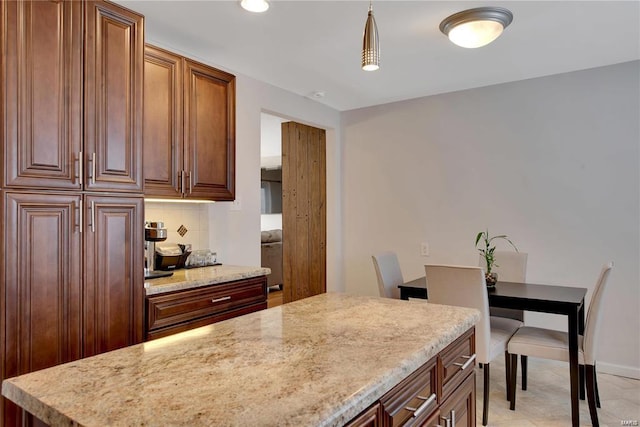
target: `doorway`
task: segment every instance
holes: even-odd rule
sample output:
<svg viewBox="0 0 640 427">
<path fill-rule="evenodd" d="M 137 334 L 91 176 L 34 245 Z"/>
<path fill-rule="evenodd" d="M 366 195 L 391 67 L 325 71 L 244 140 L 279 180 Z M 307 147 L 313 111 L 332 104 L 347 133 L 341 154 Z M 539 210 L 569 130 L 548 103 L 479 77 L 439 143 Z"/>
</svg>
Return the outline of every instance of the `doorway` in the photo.
<svg viewBox="0 0 640 427">
<path fill-rule="evenodd" d="M 285 303 L 326 292 L 326 134 L 325 130 L 289 121 L 283 118 L 263 113 L 261 119 L 261 176 L 265 177 L 261 186 L 262 203 L 261 228 L 264 236 L 274 229 L 280 229 L 282 237 L 281 248 L 282 252 L 280 265 L 272 269 L 272 273 L 280 273 L 282 278 L 282 301 Z M 273 207 L 279 205 L 274 200 L 274 184 L 267 182 L 278 168 L 281 175 L 281 213 L 273 211 Z M 267 245 L 262 242 L 263 266 L 272 268 L 264 262 L 273 262 L 272 256 L 267 255 Z M 270 286 L 270 300 L 279 299 L 277 288 Z M 269 284 L 273 285 L 276 280 L 272 277 Z"/>
</svg>

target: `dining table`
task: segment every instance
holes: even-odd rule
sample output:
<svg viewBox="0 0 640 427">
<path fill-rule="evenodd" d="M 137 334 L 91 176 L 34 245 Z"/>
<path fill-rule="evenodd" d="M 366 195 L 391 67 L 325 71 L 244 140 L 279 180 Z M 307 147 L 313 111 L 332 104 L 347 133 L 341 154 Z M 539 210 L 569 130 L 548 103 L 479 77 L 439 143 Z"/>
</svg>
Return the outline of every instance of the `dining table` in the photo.
<svg viewBox="0 0 640 427">
<path fill-rule="evenodd" d="M 580 390 L 582 382 L 580 378 L 580 369 L 578 361 L 579 345 L 579 335 L 584 334 L 584 322 L 585 318 L 584 303 L 587 289 L 580 287 L 498 281 L 494 287 L 488 287 L 488 296 L 489 306 L 563 315 L 567 316 L 569 345 L 569 360 L 571 395 L 571 404 L 572 426 L 579 426 L 579 400 L 581 396 Z M 426 278 L 422 277 L 398 286 L 401 299 L 418 298 L 427 298 Z M 424 281 L 425 285 L 421 285 Z"/>
</svg>

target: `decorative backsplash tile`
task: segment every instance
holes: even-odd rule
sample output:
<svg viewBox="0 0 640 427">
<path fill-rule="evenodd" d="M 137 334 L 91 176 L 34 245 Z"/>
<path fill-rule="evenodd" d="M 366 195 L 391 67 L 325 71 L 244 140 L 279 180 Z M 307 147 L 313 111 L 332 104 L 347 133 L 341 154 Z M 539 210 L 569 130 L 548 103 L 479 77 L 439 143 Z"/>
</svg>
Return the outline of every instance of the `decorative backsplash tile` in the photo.
<svg viewBox="0 0 640 427">
<path fill-rule="evenodd" d="M 209 218 L 206 204 L 149 202 L 145 202 L 145 221 L 160 221 L 164 222 L 167 233 L 167 242 L 176 243 L 190 243 L 193 250 L 202 249 L 216 249 L 210 248 L 209 235 Z"/>
</svg>

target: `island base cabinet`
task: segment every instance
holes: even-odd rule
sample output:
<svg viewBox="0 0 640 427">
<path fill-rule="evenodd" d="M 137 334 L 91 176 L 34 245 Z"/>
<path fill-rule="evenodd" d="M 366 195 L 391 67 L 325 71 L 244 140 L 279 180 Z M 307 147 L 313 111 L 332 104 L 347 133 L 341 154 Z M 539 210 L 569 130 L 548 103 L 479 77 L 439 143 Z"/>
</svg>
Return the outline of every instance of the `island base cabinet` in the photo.
<svg viewBox="0 0 640 427">
<path fill-rule="evenodd" d="M 394 427 L 398 426 L 413 427 L 433 427 L 437 426 L 448 427 L 475 427 L 475 375 L 474 371 L 475 331 L 472 327 L 439 353 L 428 361 L 399 383 L 372 405 L 345 425 L 352 427 L 375 426 Z M 453 360 L 471 360 L 464 370 L 458 366 L 464 363 L 452 363 Z M 443 383 L 451 386 L 443 388 Z"/>
<path fill-rule="evenodd" d="M 443 425 L 441 426 L 471 427 L 476 425 L 475 420 L 475 375 L 468 376 L 460 386 L 448 399 L 444 401 L 440 408 L 440 413 L 439 422 L 434 424 L 427 424 L 428 426 Z"/>
</svg>

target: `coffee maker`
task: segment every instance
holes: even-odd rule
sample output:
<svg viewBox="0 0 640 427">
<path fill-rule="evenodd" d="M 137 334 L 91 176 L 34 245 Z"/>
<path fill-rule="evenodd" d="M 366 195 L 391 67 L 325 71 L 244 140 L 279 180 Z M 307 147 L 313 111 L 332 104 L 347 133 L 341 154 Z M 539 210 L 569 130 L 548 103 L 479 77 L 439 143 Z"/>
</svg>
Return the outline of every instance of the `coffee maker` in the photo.
<svg viewBox="0 0 640 427">
<path fill-rule="evenodd" d="M 171 276 L 173 272 L 155 270 L 155 262 L 156 242 L 161 242 L 167 240 L 167 230 L 164 226 L 164 222 L 159 222 L 145 221 L 145 262 L 144 275 L 145 279 L 152 279 L 154 278 Z"/>
</svg>

